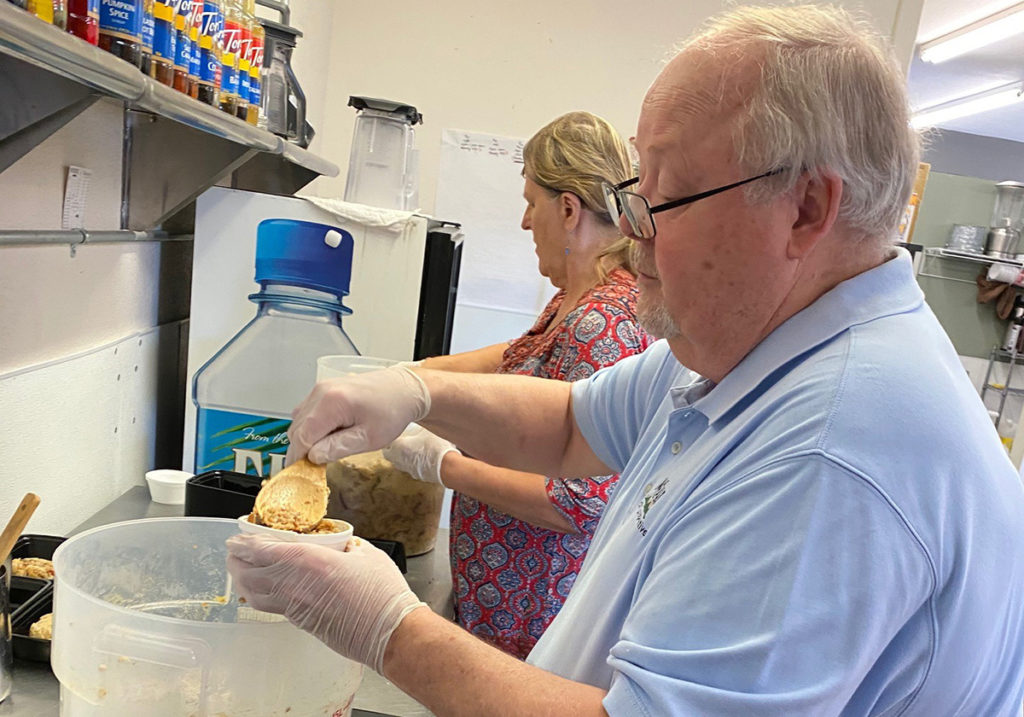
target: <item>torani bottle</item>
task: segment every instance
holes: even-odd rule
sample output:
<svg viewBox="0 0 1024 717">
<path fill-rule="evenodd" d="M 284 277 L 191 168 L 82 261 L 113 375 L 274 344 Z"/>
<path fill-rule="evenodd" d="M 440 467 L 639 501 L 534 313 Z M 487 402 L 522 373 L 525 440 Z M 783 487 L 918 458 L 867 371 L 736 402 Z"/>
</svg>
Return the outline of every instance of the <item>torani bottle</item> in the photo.
<svg viewBox="0 0 1024 717">
<path fill-rule="evenodd" d="M 141 40 L 144 9 L 142 0 L 100 0 L 99 35 L 98 43 L 99 47 L 140 68 L 142 60 L 142 47 Z"/>
<path fill-rule="evenodd" d="M 200 70 L 198 92 L 198 100 L 217 107 L 221 85 L 221 46 L 223 23 L 221 0 L 203 0 L 202 22 L 199 34 L 199 60 Z"/>
</svg>

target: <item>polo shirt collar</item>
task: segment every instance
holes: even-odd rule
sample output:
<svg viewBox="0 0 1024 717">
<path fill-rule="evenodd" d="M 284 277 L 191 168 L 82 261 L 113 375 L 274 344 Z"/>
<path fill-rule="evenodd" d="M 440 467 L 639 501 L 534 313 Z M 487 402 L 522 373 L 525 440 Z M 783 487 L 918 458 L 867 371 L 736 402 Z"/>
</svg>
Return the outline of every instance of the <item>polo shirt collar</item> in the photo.
<svg viewBox="0 0 1024 717">
<path fill-rule="evenodd" d="M 876 267 L 842 282 L 808 306 L 788 319 L 764 339 L 715 386 L 705 378 L 692 382 L 673 391 L 673 399 L 684 399 L 686 403 L 697 402 L 694 407 L 706 415 L 710 425 L 725 414 L 770 374 L 798 356 L 827 341 L 850 328 L 883 317 L 913 311 L 922 305 L 924 296 L 914 277 L 911 257 L 905 249 L 897 248 L 897 256 Z M 704 385 L 702 390 L 697 387 L 702 381 Z"/>
</svg>

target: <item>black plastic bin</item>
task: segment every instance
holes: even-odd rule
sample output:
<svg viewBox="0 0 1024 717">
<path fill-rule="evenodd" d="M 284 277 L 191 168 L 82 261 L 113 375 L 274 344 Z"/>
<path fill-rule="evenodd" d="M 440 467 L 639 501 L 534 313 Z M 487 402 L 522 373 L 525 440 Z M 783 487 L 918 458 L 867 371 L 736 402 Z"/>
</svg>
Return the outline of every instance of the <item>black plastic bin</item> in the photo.
<svg viewBox="0 0 1024 717">
<path fill-rule="evenodd" d="M 44 615 L 53 611 L 53 582 L 47 582 L 46 586 L 38 592 L 28 601 L 15 610 L 11 617 L 12 637 L 14 658 L 49 663 L 51 642 L 44 639 L 29 637 L 28 633 L 31 625 Z"/>
<path fill-rule="evenodd" d="M 184 515 L 192 517 L 216 517 L 233 519 L 251 512 L 263 479 L 257 476 L 222 470 L 214 470 L 194 476 L 186 481 Z"/>
<path fill-rule="evenodd" d="M 66 537 L 35 534 L 23 534 L 17 539 L 11 553 L 11 558 L 27 558 L 32 557 L 52 560 L 53 555 L 59 545 L 65 541 Z"/>
<path fill-rule="evenodd" d="M 48 586 L 52 584 L 49 580 L 19 576 L 12 576 L 10 583 L 10 602 L 12 614 L 21 606 L 31 601 L 37 594 Z"/>
</svg>

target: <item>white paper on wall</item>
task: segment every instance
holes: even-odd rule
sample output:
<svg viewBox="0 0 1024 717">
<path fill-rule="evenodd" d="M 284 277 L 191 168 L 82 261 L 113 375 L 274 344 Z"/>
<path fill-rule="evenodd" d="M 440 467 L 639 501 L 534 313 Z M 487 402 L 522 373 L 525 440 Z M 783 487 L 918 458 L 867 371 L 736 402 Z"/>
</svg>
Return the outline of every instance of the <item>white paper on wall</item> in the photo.
<svg viewBox="0 0 1024 717">
<path fill-rule="evenodd" d="M 537 316 L 556 290 L 539 273 L 530 233 L 519 228 L 526 203 L 523 198 L 522 151 L 526 140 L 446 128 L 442 131 L 440 161 L 436 199 L 436 216 L 456 218 L 463 226 L 465 239 L 456 305 L 509 312 L 531 317 Z"/>
</svg>

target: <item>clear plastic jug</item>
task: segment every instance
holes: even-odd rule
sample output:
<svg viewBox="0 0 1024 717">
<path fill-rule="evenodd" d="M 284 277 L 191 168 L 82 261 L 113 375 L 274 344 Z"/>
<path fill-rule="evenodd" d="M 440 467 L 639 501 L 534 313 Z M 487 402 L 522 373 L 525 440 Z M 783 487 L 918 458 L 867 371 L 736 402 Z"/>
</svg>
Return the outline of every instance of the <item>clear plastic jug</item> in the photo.
<svg viewBox="0 0 1024 717">
<path fill-rule="evenodd" d="M 241 603 L 231 590 L 226 567 L 226 539 L 239 531 L 235 520 L 203 518 L 167 518 L 122 522 L 87 531 L 64 542 L 55 554 L 54 625 L 51 666 L 60 683 L 60 717 L 214 717 L 274 717 L 351 715 L 351 702 L 362 678 L 362 666 L 337 654 L 280 616 L 259 612 Z"/>
<path fill-rule="evenodd" d="M 353 96 L 349 98 L 349 106 L 355 107 L 357 111 L 344 197 L 345 201 L 391 209 L 418 210 L 418 155 L 415 145 L 414 125 L 422 122 L 422 116 L 413 106 L 387 100 Z"/>
</svg>

